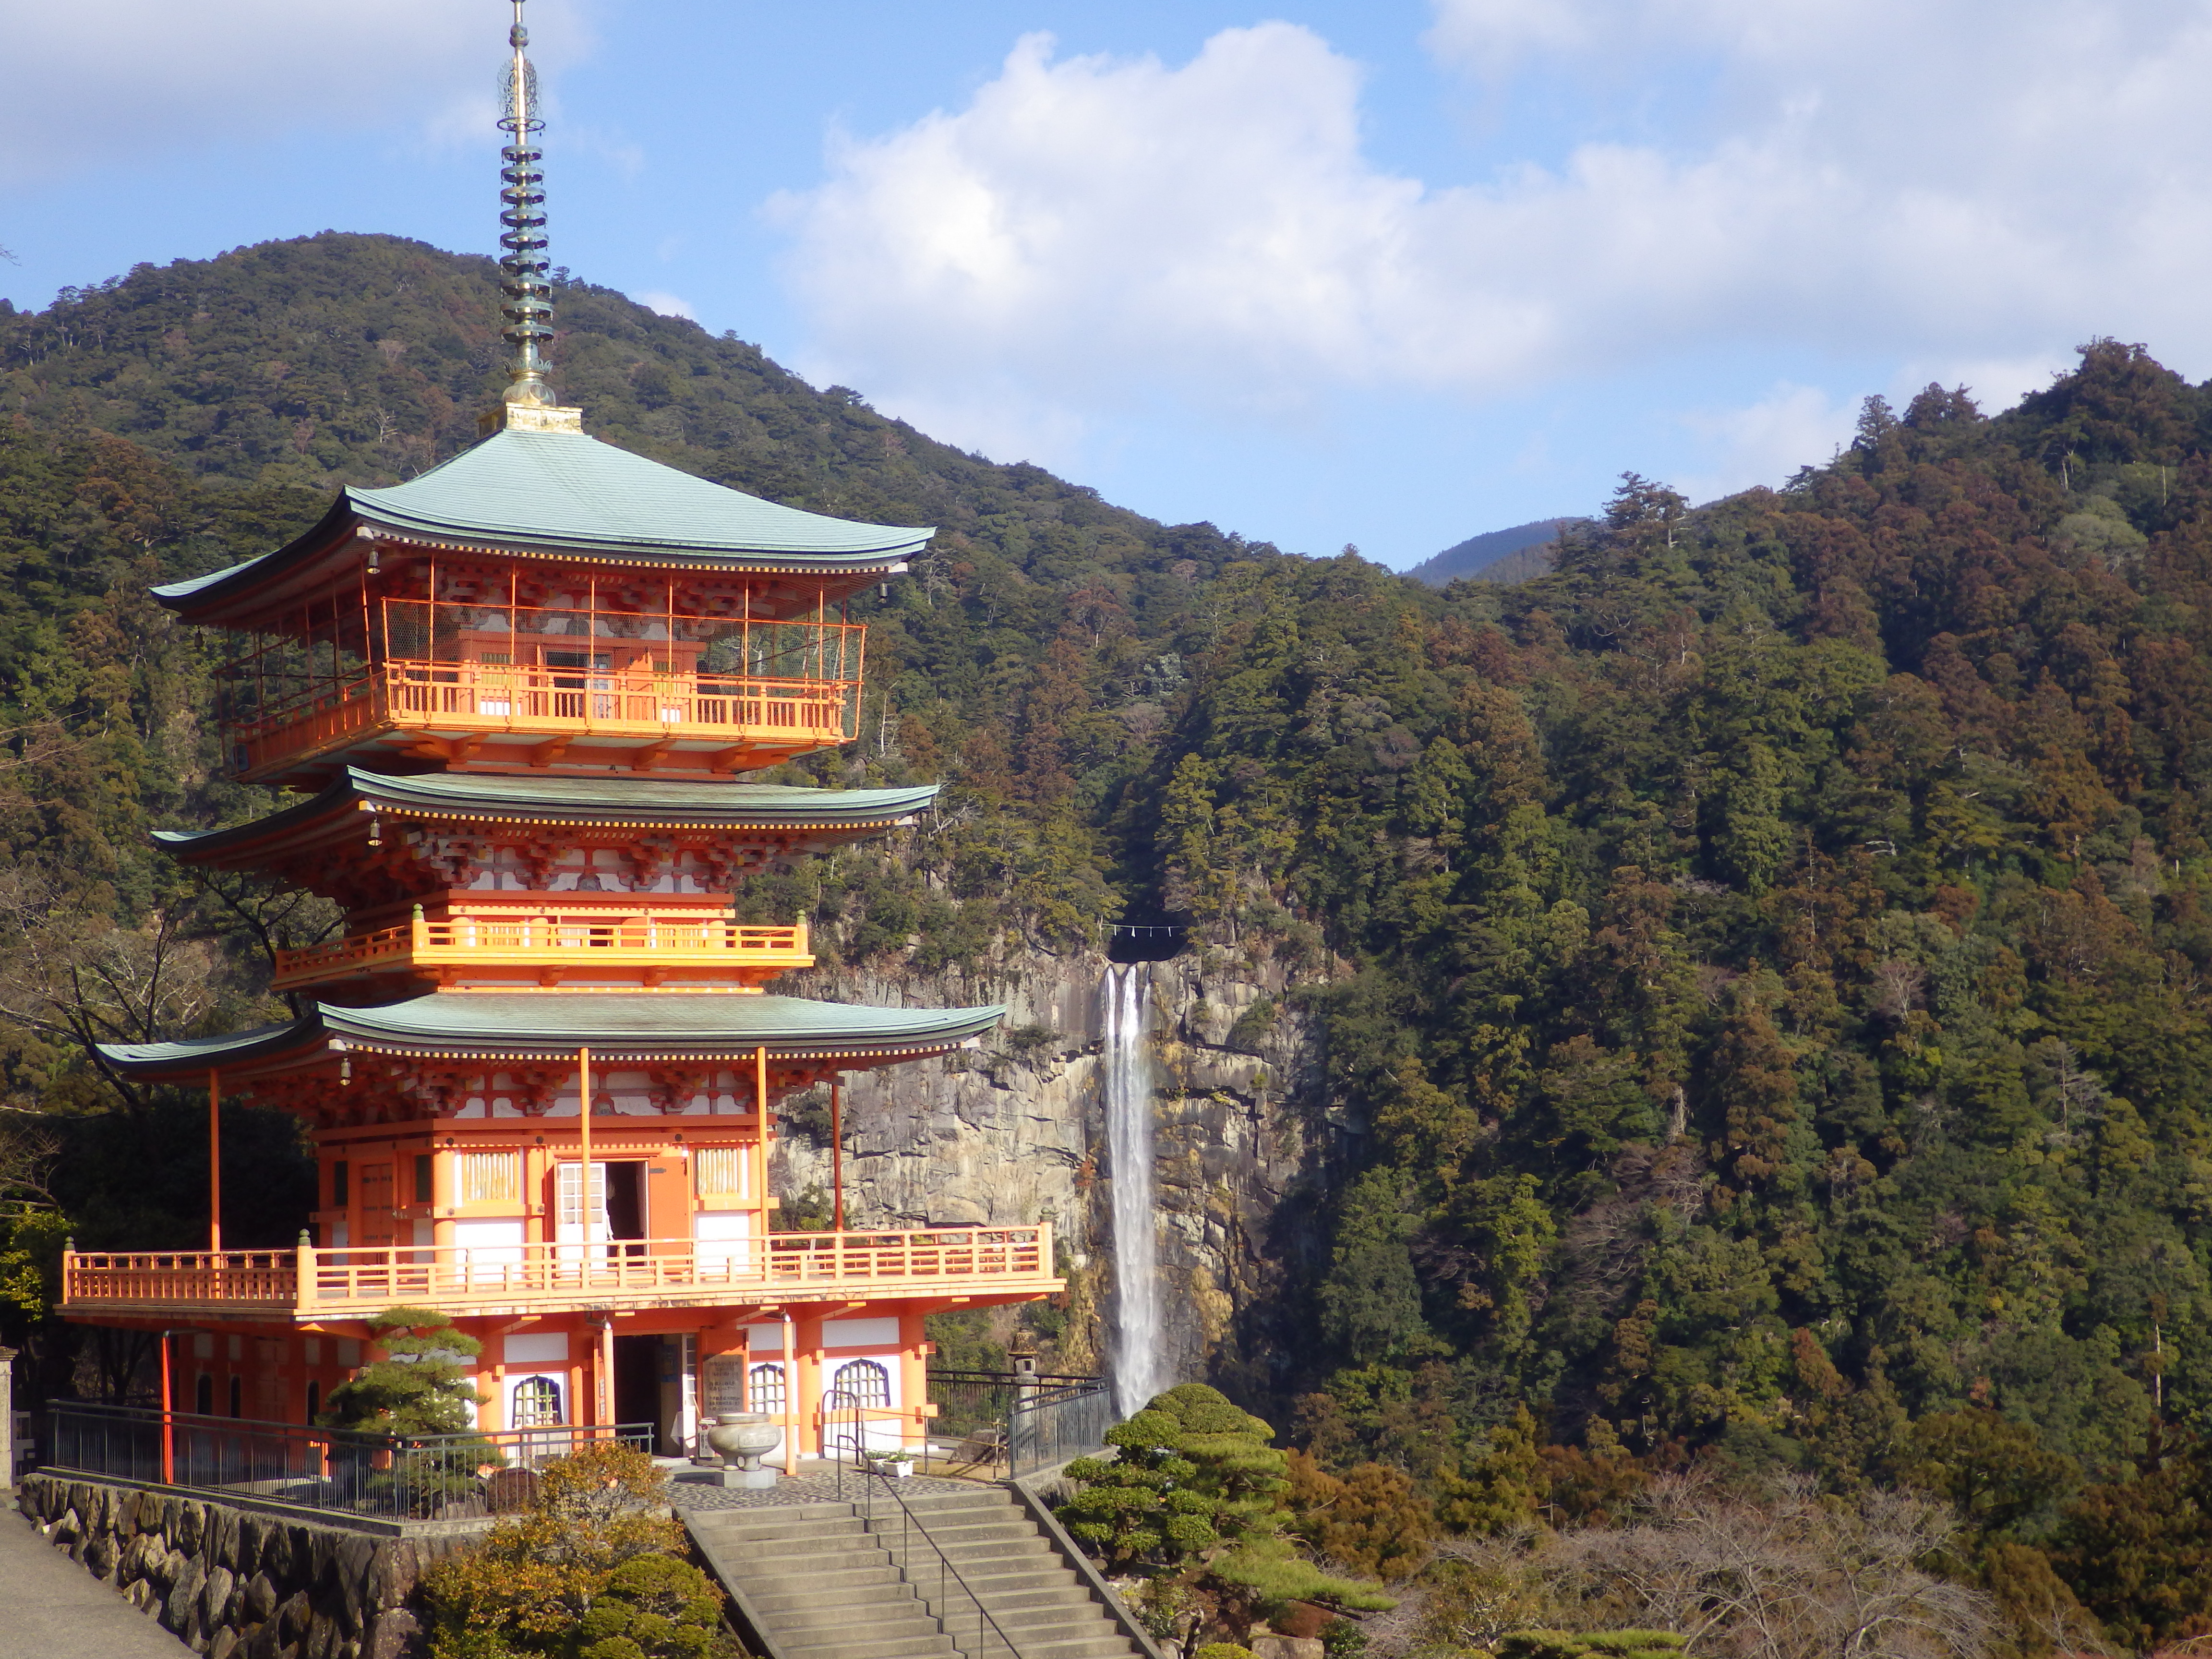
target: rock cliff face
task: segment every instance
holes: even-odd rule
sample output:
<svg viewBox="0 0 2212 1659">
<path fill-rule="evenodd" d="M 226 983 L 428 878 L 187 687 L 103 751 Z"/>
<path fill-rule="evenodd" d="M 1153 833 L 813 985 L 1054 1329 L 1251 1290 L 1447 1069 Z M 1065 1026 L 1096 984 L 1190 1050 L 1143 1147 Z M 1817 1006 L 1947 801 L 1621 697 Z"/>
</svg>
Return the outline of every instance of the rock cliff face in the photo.
<svg viewBox="0 0 2212 1659">
<path fill-rule="evenodd" d="M 1115 1267 L 1100 1057 L 1104 957 L 1034 952 L 1011 960 L 993 986 L 852 974 L 814 978 L 805 994 L 890 1006 L 1003 1001 L 1009 1010 L 999 1032 L 977 1051 L 856 1077 L 844 1091 L 845 1190 L 848 1226 L 1054 1222 L 1071 1291 L 1068 1328 L 1051 1359 L 1063 1366 L 1105 1370 L 1110 1360 Z M 1285 975 L 1271 957 L 1197 950 L 1146 966 L 1152 985 L 1160 1270 L 1169 1319 L 1170 1369 L 1177 1380 L 1243 1380 L 1264 1389 L 1264 1345 L 1253 1340 L 1316 1244 L 1292 1198 L 1319 1153 L 1306 1133 L 1318 1086 L 1313 1036 L 1302 1017 L 1280 1006 Z M 786 1200 L 831 1182 L 829 1150 L 787 1128 L 778 1149 L 777 1189 Z"/>
</svg>

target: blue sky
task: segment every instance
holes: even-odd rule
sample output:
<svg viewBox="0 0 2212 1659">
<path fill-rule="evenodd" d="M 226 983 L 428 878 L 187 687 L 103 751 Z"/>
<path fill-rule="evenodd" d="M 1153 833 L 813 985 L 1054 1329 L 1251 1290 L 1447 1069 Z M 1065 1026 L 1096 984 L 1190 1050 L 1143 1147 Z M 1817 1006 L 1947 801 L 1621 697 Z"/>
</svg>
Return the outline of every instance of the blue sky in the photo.
<svg viewBox="0 0 2212 1659">
<path fill-rule="evenodd" d="M 1445 0 L 1259 5 L 1005 0 L 921 6 L 866 0 L 528 0 L 547 99 L 554 256 L 582 276 L 754 341 L 817 383 L 842 382 L 934 434 L 1002 459 L 1031 459 L 1164 520 L 1206 519 L 1299 551 L 1362 550 L 1401 567 L 1479 531 L 1596 506 L 1627 468 L 1711 497 L 1827 458 L 1866 394 L 1964 381 L 1994 408 L 2041 384 L 2094 333 L 2140 340 L 2193 380 L 2212 370 L 2204 283 L 2212 210 L 2212 4 L 2124 0 Z M 0 293 L 24 307 L 128 268 L 328 228 L 401 233 L 451 248 L 492 251 L 496 138 L 489 127 L 507 14 L 501 0 L 0 0 Z"/>
</svg>

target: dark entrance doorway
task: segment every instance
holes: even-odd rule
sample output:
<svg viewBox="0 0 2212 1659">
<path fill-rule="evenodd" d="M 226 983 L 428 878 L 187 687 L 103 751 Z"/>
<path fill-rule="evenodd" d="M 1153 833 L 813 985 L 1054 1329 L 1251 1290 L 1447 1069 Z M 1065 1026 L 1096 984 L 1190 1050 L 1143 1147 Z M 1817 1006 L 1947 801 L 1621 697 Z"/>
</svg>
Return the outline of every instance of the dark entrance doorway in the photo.
<svg viewBox="0 0 2212 1659">
<path fill-rule="evenodd" d="M 655 1430 L 651 1450 L 658 1451 L 666 1429 L 661 1422 L 660 1362 L 662 1339 L 656 1335 L 616 1336 L 613 1340 L 613 1402 L 616 1422 L 621 1425 L 652 1425 Z"/>
<path fill-rule="evenodd" d="M 605 1164 L 605 1198 L 608 1234 L 610 1241 L 642 1241 L 647 1237 L 644 1178 L 645 1164 L 635 1161 L 615 1161 Z M 626 1248 L 616 1250 L 615 1254 L 644 1255 L 643 1243 L 632 1243 Z"/>
</svg>

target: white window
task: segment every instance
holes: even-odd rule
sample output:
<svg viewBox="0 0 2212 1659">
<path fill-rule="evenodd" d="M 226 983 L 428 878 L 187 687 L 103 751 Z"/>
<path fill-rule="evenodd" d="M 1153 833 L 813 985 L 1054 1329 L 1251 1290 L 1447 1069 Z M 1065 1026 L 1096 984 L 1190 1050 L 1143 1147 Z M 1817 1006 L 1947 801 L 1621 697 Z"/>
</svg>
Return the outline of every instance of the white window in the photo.
<svg viewBox="0 0 2212 1659">
<path fill-rule="evenodd" d="M 853 1360 L 840 1365 L 833 1375 L 829 1393 L 829 1407 L 832 1410 L 854 1407 L 888 1408 L 891 1403 L 890 1376 L 886 1366 L 872 1360 Z"/>
<path fill-rule="evenodd" d="M 787 1392 L 784 1366 L 780 1363 L 765 1363 L 751 1366 L 748 1375 L 748 1403 L 750 1411 L 780 1415 L 786 1411 Z"/>
<path fill-rule="evenodd" d="M 511 1395 L 511 1426 L 518 1429 L 560 1425 L 562 1421 L 560 1383 L 552 1377 L 534 1375 L 521 1379 L 514 1385 Z"/>
</svg>

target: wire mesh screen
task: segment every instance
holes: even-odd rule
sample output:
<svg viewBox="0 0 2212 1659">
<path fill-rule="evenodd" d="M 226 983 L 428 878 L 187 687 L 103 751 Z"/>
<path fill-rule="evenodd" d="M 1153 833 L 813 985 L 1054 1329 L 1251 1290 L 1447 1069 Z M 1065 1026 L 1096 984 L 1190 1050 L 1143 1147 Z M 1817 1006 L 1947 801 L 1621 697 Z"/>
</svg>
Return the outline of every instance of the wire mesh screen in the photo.
<svg viewBox="0 0 2212 1659">
<path fill-rule="evenodd" d="M 1097 1453 L 1105 1446 L 1104 1435 L 1115 1421 L 1111 1389 L 1102 1380 L 1088 1379 L 1080 1382 L 1039 1386 L 1036 1392 L 1015 1402 L 1009 1419 L 1008 1443 L 1011 1473 L 1018 1477 L 1055 1466 L 1074 1457 Z"/>
</svg>

